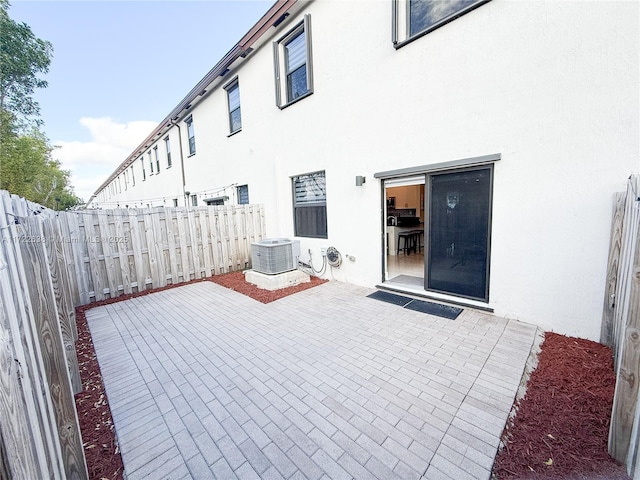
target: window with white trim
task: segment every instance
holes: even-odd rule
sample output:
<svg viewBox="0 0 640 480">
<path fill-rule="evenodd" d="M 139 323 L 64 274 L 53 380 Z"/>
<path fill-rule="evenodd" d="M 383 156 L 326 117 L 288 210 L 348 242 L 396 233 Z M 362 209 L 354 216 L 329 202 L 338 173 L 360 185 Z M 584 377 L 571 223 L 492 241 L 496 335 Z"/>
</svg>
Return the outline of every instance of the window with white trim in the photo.
<svg viewBox="0 0 640 480">
<path fill-rule="evenodd" d="M 144 182 L 146 179 L 146 174 L 144 162 L 144 158 L 142 157 L 140 157 L 140 162 L 142 170 L 142 178 Z"/>
<path fill-rule="evenodd" d="M 240 131 L 242 127 L 241 114 L 239 85 L 237 78 L 224 88 L 227 92 L 229 123 L 230 134 Z"/>
<path fill-rule="evenodd" d="M 397 48 L 412 40 L 428 33 L 465 14 L 490 0 L 393 0 L 393 43 Z"/>
<path fill-rule="evenodd" d="M 150 167 L 150 175 L 153 175 L 154 173 L 154 168 L 151 151 L 149 151 L 148 154 L 148 159 Z"/>
<path fill-rule="evenodd" d="M 196 152 L 195 137 L 193 121 L 192 116 L 189 116 L 185 121 L 187 127 L 187 131 L 189 150 L 189 155 L 194 155 Z"/>
<path fill-rule="evenodd" d="M 327 238 L 326 184 L 325 171 L 321 171 L 292 177 L 294 221 L 294 235 L 299 237 L 320 238 Z"/>
<path fill-rule="evenodd" d="M 156 165 L 156 169 L 158 175 L 160 172 L 160 161 L 158 152 L 158 148 L 156 145 L 154 148 L 154 154 Z"/>
<path fill-rule="evenodd" d="M 168 135 L 164 140 L 166 153 L 167 159 L 167 168 L 169 168 L 172 166 L 171 151 L 170 139 Z"/>
<path fill-rule="evenodd" d="M 297 25 L 283 37 L 273 43 L 274 52 L 276 92 L 276 102 L 278 107 L 283 108 L 300 99 L 313 93 L 312 57 L 311 52 L 311 32 L 310 15 L 305 15 L 304 20 Z"/>
</svg>

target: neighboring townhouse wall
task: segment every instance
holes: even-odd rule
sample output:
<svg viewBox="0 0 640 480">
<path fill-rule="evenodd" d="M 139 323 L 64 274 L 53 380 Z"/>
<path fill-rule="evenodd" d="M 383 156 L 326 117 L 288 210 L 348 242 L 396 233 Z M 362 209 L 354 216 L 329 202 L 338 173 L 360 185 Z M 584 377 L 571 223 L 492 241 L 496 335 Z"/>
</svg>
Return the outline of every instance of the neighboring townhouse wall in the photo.
<svg viewBox="0 0 640 480">
<path fill-rule="evenodd" d="M 396 50 L 391 41 L 392 21 L 391 2 L 311 2 L 270 32 L 270 39 L 224 77 L 225 82 L 238 78 L 243 130 L 230 136 L 226 90 L 220 87 L 191 110 L 198 152 L 189 158 L 185 124 L 181 118 L 186 189 L 201 196 L 232 195 L 236 185 L 248 185 L 250 203 L 264 203 L 268 237 L 290 237 L 294 234 L 291 176 L 324 170 L 326 174 L 328 239 L 300 238 L 304 259 L 311 248 L 318 266 L 321 247 L 333 246 L 355 258 L 325 276 L 370 287 L 382 282 L 383 190 L 374 173 L 500 153 L 500 160 L 494 164 L 489 306 L 498 314 L 538 324 L 542 328 L 593 339 L 599 337 L 613 192 L 624 190 L 628 174 L 639 171 L 638 10 L 636 2 L 519 2 L 494 0 Z M 313 76 L 313 94 L 283 109 L 276 106 L 272 41 L 278 40 L 302 20 L 304 14 L 310 14 Z M 183 195 L 175 141 L 173 168 L 145 181 L 140 190 L 137 165 L 135 188 L 111 197 L 110 201 Z M 355 187 L 355 176 L 366 176 L 366 184 Z"/>
</svg>

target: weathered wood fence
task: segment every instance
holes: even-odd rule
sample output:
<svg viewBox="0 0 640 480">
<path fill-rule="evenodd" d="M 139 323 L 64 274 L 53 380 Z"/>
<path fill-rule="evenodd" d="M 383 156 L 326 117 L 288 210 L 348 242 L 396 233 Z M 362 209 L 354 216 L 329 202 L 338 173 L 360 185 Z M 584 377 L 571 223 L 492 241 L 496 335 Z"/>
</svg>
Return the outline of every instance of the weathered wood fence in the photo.
<svg viewBox="0 0 640 480">
<path fill-rule="evenodd" d="M 77 335 L 74 306 L 71 300 L 70 286 L 59 266 L 62 259 L 61 252 L 53 242 L 45 242 L 45 238 L 55 235 L 56 229 L 53 212 L 0 191 L 0 458 L 0 478 L 17 479 L 87 479 L 88 474 L 73 395 L 81 389 L 75 346 Z"/>
<path fill-rule="evenodd" d="M 76 336 L 75 306 L 250 267 L 251 243 L 262 239 L 265 231 L 263 208 L 257 205 L 181 208 L 160 208 L 131 210 L 55 212 L 0 190 L 0 479 L 87 479 L 88 475 L 74 397 L 82 389 L 75 347 Z"/>
<path fill-rule="evenodd" d="M 610 346 L 613 350 L 617 377 L 609 437 L 609 454 L 622 463 L 626 464 L 629 475 L 636 479 L 640 479 L 640 409 L 638 404 L 640 388 L 640 175 L 633 175 L 629 178 L 627 191 L 615 195 L 612 231 L 609 256 L 601 337 L 601 342 Z"/>
<path fill-rule="evenodd" d="M 77 305 L 161 287 L 228 272 L 248 268 L 251 261 L 251 243 L 262 239 L 265 231 L 263 207 L 259 205 L 235 205 L 235 206 L 101 210 L 90 210 L 60 213 L 58 217 L 60 235 L 56 239 L 67 261 L 66 268 L 71 279 L 73 299 Z"/>
</svg>

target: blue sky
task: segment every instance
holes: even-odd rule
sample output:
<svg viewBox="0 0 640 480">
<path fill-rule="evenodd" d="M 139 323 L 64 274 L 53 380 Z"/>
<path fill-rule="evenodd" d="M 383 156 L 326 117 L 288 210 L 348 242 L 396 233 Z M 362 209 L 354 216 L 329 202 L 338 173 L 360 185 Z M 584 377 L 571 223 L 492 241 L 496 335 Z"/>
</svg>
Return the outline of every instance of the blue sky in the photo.
<svg viewBox="0 0 640 480">
<path fill-rule="evenodd" d="M 53 156 L 72 172 L 72 181 L 77 194 L 86 201 L 104 180 L 210 69 L 214 66 L 261 17 L 274 2 L 254 0 L 142 1 L 72 1 L 44 0 L 38 1 L 12 0 L 9 12 L 11 19 L 28 24 L 36 36 L 53 43 L 54 53 L 49 73 L 44 77 L 49 83 L 48 88 L 37 92 L 35 96 L 40 105 L 45 132 L 53 144 L 59 146 Z"/>
</svg>

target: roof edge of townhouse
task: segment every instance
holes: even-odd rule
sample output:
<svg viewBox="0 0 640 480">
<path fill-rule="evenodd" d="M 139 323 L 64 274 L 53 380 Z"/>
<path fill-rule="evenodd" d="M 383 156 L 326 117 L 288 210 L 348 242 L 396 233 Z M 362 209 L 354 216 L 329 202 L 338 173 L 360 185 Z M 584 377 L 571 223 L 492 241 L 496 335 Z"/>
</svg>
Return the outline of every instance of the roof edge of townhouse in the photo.
<svg viewBox="0 0 640 480">
<path fill-rule="evenodd" d="M 210 92 L 220 84 L 220 80 L 229 70 L 236 61 L 245 59 L 253 51 L 255 46 L 271 27 L 278 27 L 285 14 L 289 13 L 296 3 L 306 3 L 299 0 L 276 0 L 272 6 L 224 56 L 191 90 L 178 104 L 111 174 L 97 189 L 86 204 L 90 204 L 94 197 L 121 173 L 132 164 L 134 160 L 160 136 L 167 131 L 178 121 L 188 115 L 188 111 L 206 96 Z M 218 81 L 218 85 L 214 84 Z"/>
</svg>

